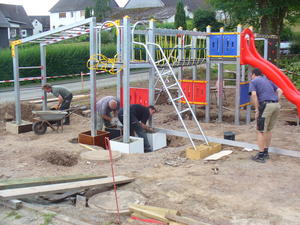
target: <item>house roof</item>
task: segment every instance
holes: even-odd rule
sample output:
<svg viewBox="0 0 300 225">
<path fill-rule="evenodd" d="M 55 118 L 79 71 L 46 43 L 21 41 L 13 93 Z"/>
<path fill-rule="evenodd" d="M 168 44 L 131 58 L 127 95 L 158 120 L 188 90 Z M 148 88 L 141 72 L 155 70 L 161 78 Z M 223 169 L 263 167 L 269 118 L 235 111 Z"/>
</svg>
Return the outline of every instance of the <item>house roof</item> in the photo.
<svg viewBox="0 0 300 225">
<path fill-rule="evenodd" d="M 188 7 L 190 11 L 194 12 L 195 11 L 200 7 L 206 9 L 210 8 L 210 6 L 207 0 L 183 0 L 183 4 Z M 177 3 L 177 0 L 160 0 L 166 5 L 164 6 L 171 7 L 176 7 Z"/>
<path fill-rule="evenodd" d="M 0 11 L 1 11 L 3 16 L 7 19 L 7 22 L 11 22 L 19 24 L 21 28 L 29 29 L 33 29 L 33 27 L 27 14 L 23 6 L 19 5 L 1 4 L 0 5 Z"/>
<path fill-rule="evenodd" d="M 36 19 L 37 20 L 44 26 L 42 27 L 47 27 L 45 28 L 49 27 L 50 29 L 50 16 L 29 16 L 31 23 Z"/>
<path fill-rule="evenodd" d="M 200 7 L 206 9 L 210 8 L 209 3 L 208 4 L 207 0 L 183 0 L 184 5 L 188 7 L 189 10 L 193 12 L 197 10 Z M 177 2 L 179 0 L 160 0 L 165 6 L 166 7 L 171 7 L 176 8 Z M 131 3 L 129 2 L 136 1 L 140 1 L 141 3 L 145 0 L 129 0 L 124 7 L 125 8 Z M 142 5 L 144 4 L 139 4 Z"/>
<path fill-rule="evenodd" d="M 75 11 L 84 10 L 88 7 L 94 7 L 95 5 L 95 0 L 59 0 L 49 11 L 49 12 L 54 13 L 62 12 Z M 115 0 L 110 0 L 110 7 L 113 8 L 119 7 Z"/>
<path fill-rule="evenodd" d="M 142 20 L 147 20 L 153 18 L 155 18 L 157 20 L 164 20 L 168 19 L 174 15 L 176 11 L 177 10 L 173 7 L 158 7 L 154 8 L 142 8 L 136 9 L 138 8 L 132 9 L 121 9 L 115 12 L 111 17 L 114 19 L 118 19 L 123 17 L 127 15 L 135 21 Z"/>
<path fill-rule="evenodd" d="M 5 17 L 1 11 L 0 12 L 0 27 L 10 27 L 10 25 L 8 21 Z"/>
</svg>

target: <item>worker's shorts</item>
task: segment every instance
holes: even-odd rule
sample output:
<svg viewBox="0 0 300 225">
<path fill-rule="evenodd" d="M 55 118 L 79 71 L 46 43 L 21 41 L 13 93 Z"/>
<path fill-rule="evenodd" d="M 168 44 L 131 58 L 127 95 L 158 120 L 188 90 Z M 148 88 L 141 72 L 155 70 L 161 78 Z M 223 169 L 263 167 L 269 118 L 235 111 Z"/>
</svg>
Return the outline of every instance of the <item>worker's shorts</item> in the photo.
<svg viewBox="0 0 300 225">
<path fill-rule="evenodd" d="M 264 102 L 259 104 L 259 115 L 257 119 L 257 130 L 261 132 L 266 132 L 271 131 L 274 127 L 276 122 L 279 115 L 280 108 L 280 104 L 277 102 L 273 103 L 275 102 L 266 103 Z"/>
</svg>

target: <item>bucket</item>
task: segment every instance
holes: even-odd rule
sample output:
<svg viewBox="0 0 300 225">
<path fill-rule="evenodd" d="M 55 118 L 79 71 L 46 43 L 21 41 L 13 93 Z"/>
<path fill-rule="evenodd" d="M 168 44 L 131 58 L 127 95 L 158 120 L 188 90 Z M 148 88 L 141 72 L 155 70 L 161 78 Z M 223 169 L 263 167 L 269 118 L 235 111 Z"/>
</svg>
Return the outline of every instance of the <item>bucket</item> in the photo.
<svg viewBox="0 0 300 225">
<path fill-rule="evenodd" d="M 233 140 L 234 142 L 235 138 L 235 133 L 230 131 L 226 131 L 225 133 L 224 131 L 224 139 L 229 140 Z"/>
<path fill-rule="evenodd" d="M 120 137 L 122 134 L 122 129 L 120 128 L 111 128 L 107 127 L 106 129 L 105 127 L 105 131 L 109 132 L 109 139 L 111 140 L 115 138 Z"/>
</svg>

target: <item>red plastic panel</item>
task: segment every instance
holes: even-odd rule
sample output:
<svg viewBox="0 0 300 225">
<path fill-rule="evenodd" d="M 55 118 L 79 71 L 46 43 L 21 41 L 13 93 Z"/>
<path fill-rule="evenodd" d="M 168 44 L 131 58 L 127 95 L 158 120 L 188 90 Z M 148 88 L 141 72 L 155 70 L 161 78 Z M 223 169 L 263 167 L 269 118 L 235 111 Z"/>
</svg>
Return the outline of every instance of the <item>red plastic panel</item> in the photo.
<svg viewBox="0 0 300 225">
<path fill-rule="evenodd" d="M 149 89 L 143 88 L 130 88 L 130 104 L 140 104 L 144 106 L 149 106 Z M 122 108 L 123 106 L 123 88 L 121 88 L 121 101 L 120 103 Z"/>
<path fill-rule="evenodd" d="M 200 83 L 196 82 L 198 83 L 194 83 L 194 102 L 197 102 L 194 104 L 205 103 L 206 103 L 206 83 Z"/>
<path fill-rule="evenodd" d="M 186 95 L 186 97 L 189 102 L 193 102 L 194 100 L 194 92 L 193 94 L 194 90 L 193 92 L 194 87 L 194 83 L 190 82 L 182 81 L 181 84 L 181 86 L 185 95 Z M 183 97 L 181 100 L 181 101 L 185 101 Z"/>
</svg>

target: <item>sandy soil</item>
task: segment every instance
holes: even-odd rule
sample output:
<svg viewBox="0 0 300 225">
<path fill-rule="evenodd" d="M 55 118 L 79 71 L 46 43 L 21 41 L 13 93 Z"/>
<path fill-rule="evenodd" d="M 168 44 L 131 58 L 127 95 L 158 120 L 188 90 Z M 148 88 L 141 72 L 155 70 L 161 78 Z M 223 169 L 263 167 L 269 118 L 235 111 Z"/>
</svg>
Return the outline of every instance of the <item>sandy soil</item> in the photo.
<svg viewBox="0 0 300 225">
<path fill-rule="evenodd" d="M 244 152 L 237 148 L 227 146 L 223 148 L 234 150 L 233 154 L 216 162 L 192 161 L 184 158 L 184 149 L 190 145 L 187 139 L 170 137 L 170 143 L 168 147 L 152 153 L 137 155 L 123 155 L 121 159 L 116 161 L 116 175 L 124 175 L 137 178 L 134 182 L 120 187 L 120 189 L 135 191 L 147 198 L 147 204 L 162 207 L 172 208 L 179 210 L 185 215 L 204 222 L 219 225 L 231 224 L 236 225 L 257 225 L 300 225 L 300 181 L 299 177 L 300 159 L 272 154 L 270 159 L 264 164 L 253 162 L 249 157 L 255 153 Z M 100 163 L 90 162 L 80 159 L 79 154 L 87 150 L 71 142 L 80 132 L 89 130 L 89 119 L 74 114 L 71 119 L 71 125 L 66 127 L 63 133 L 58 133 L 48 130 L 45 135 L 37 136 L 33 132 L 17 135 L 8 134 L 2 129 L 0 133 L 0 179 L 30 177 L 71 175 L 76 174 L 88 174 L 111 175 L 109 163 Z M 286 124 L 291 119 L 292 106 L 285 102 L 280 119 L 274 131 L 272 146 L 293 150 L 299 150 L 300 142 L 299 138 L 300 127 Z M 255 129 L 254 124 L 237 126 L 225 122 L 223 123 L 201 123 L 208 136 L 222 137 L 224 131 L 235 131 L 237 140 L 255 143 Z M 56 204 L 44 207 L 93 224 L 108 224 L 113 221 L 113 217 L 88 208 L 80 210 L 69 204 Z M 158 105 L 159 112 L 154 116 L 154 126 L 171 129 L 182 130 L 181 126 L 174 115 L 174 111 L 170 105 Z M 63 154 L 63 159 L 71 159 L 72 163 L 58 165 L 53 163 L 53 154 Z M 114 93 L 113 89 L 106 89 L 100 96 Z M 230 121 L 233 117 L 229 110 L 226 114 L 226 121 Z M 122 217 L 123 224 L 129 224 L 126 217 Z M 0 214 L 0 220 L 6 216 L 7 212 Z M 25 224 L 40 224 L 34 220 Z M 188 126 L 193 127 L 191 121 L 187 121 Z M 218 167 L 218 173 L 215 172 Z"/>
</svg>

